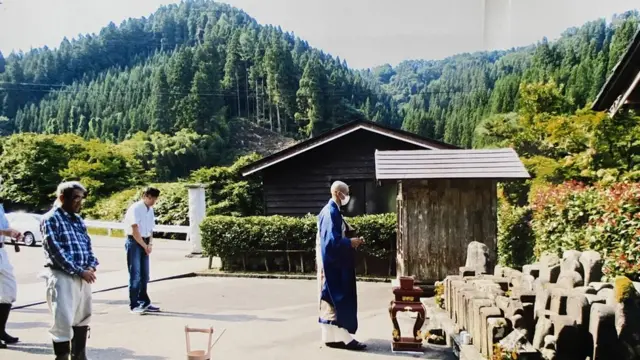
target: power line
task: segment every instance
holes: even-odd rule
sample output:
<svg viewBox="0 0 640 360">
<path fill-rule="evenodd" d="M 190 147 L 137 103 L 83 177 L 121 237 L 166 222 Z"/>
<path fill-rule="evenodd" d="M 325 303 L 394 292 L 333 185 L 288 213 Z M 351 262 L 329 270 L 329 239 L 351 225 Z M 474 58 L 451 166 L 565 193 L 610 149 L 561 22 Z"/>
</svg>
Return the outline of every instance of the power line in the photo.
<svg viewBox="0 0 640 360">
<path fill-rule="evenodd" d="M 137 89 L 110 89 L 106 91 L 104 89 L 87 87 L 80 89 L 73 89 L 74 85 L 36 83 L 16 83 L 0 81 L 0 85 L 5 85 L 5 87 L 0 87 L 0 90 L 9 92 L 53 93 L 60 94 L 79 93 L 83 92 L 90 93 L 100 92 L 113 93 L 114 91 L 118 94 L 134 94 L 149 92 L 143 85 Z M 204 97 L 211 96 L 230 96 L 235 97 L 236 93 L 236 89 L 229 89 L 228 91 L 220 90 L 213 92 L 186 92 L 174 91 L 155 93 L 161 95 L 181 95 L 185 96 L 192 95 L 196 95 Z M 484 89 L 466 90 L 424 90 L 412 95 L 419 95 L 421 94 L 434 95 L 444 94 L 449 95 L 491 91 L 491 89 Z M 328 95 L 343 96 L 347 97 L 357 95 L 353 91 L 331 90 Z M 278 93 L 286 95 L 297 95 L 297 91 L 285 90 L 279 90 Z M 383 91 L 375 92 L 376 89 L 367 89 L 373 91 L 373 95 L 393 96 Z M 41 89 L 14 87 L 16 86 L 41 87 L 45 87 Z M 247 90 L 242 88 L 241 93 L 246 96 Z M 252 96 L 257 92 L 249 90 L 249 94 Z M 46 87 L 54 87 L 54 89 L 46 89 Z M 59 89 L 61 88 L 72 88 L 70 89 Z M 264 90 L 268 90 L 265 86 Z M 266 93 L 261 93 L 266 96 Z M 8 85 L 13 87 L 6 87 Z"/>
</svg>

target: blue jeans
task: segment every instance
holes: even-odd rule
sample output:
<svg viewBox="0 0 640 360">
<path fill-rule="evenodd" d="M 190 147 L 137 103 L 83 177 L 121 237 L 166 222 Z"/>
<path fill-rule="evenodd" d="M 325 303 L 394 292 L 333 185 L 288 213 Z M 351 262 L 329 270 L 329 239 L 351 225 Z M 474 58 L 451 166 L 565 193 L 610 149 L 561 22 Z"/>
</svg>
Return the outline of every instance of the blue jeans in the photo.
<svg viewBox="0 0 640 360">
<path fill-rule="evenodd" d="M 149 281 L 149 257 L 141 246 L 131 237 L 127 237 L 125 245 L 127 256 L 127 263 L 129 274 L 129 288 L 130 308 L 132 309 L 141 306 L 145 307 L 151 304 L 151 301 L 147 293 L 147 285 Z"/>
</svg>

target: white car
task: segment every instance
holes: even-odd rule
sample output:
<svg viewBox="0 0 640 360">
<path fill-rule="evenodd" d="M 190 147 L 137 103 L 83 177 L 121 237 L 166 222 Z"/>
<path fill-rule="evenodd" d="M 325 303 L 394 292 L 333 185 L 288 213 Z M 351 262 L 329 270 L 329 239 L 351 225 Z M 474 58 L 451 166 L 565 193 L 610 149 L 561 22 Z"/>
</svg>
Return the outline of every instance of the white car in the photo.
<svg viewBox="0 0 640 360">
<path fill-rule="evenodd" d="M 35 246 L 42 243 L 43 237 L 40 227 L 40 223 L 42 215 L 30 213 L 18 212 L 6 213 L 7 219 L 11 227 L 19 231 L 23 234 L 22 242 L 28 246 Z"/>
</svg>

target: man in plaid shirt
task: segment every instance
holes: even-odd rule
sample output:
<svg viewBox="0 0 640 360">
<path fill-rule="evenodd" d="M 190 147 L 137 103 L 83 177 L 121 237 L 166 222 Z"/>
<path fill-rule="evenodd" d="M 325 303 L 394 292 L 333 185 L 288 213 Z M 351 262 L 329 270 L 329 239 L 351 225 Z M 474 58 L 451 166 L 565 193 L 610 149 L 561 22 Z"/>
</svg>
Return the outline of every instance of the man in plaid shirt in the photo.
<svg viewBox="0 0 640 360">
<path fill-rule="evenodd" d="M 86 360 L 86 342 L 92 310 L 92 300 L 91 285 L 96 279 L 95 273 L 98 262 L 92 250 L 91 241 L 82 218 L 78 215 L 87 193 L 86 189 L 78 182 L 66 182 L 58 185 L 56 205 L 44 216 L 41 226 L 44 236 L 43 247 L 46 259 L 45 268 L 47 302 L 53 317 L 53 325 L 49 331 L 53 344 L 56 359 L 61 359 Z"/>
</svg>

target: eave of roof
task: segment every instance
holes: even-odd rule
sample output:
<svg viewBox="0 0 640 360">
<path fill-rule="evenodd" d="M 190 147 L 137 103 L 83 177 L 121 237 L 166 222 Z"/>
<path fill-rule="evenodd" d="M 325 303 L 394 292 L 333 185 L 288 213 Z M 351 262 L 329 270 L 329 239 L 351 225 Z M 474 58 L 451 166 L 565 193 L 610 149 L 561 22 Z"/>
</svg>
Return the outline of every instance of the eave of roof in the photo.
<svg viewBox="0 0 640 360">
<path fill-rule="evenodd" d="M 242 168 L 241 172 L 243 176 L 247 176 L 284 161 L 349 134 L 359 130 L 365 130 L 419 146 L 426 149 L 458 149 L 456 146 L 435 140 L 425 138 L 406 131 L 390 128 L 370 121 L 358 120 L 342 125 L 317 136 L 294 145 L 288 148 L 257 161 Z"/>
<path fill-rule="evenodd" d="M 595 111 L 605 111 L 611 108 L 619 96 L 626 92 L 626 89 L 615 89 L 619 87 L 629 87 L 636 77 L 636 73 L 632 73 L 632 67 L 640 63 L 640 27 L 631 41 L 622 57 L 614 67 L 611 74 L 601 89 L 592 105 L 591 109 Z M 615 90 L 618 93 L 613 93 Z"/>
<path fill-rule="evenodd" d="M 422 150 L 394 151 L 375 151 L 375 163 L 376 179 L 381 180 L 462 179 L 528 179 L 530 176 L 514 149 L 494 149 L 472 150 L 458 149 L 460 150 L 451 150 L 427 151 Z"/>
</svg>

